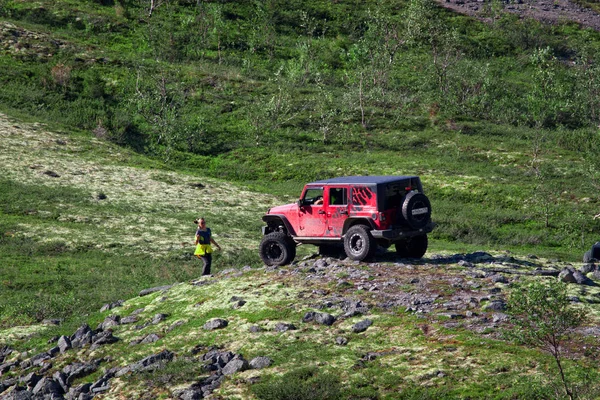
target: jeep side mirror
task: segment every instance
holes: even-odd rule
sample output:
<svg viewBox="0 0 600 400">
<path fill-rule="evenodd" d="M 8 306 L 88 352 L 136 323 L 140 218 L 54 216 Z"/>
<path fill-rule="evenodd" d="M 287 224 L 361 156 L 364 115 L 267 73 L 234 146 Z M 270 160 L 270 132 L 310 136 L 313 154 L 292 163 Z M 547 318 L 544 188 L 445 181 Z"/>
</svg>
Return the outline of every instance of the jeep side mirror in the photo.
<svg viewBox="0 0 600 400">
<path fill-rule="evenodd" d="M 304 203 L 302 199 L 298 199 L 296 202 L 296 203 L 300 209 L 304 204 Z"/>
</svg>

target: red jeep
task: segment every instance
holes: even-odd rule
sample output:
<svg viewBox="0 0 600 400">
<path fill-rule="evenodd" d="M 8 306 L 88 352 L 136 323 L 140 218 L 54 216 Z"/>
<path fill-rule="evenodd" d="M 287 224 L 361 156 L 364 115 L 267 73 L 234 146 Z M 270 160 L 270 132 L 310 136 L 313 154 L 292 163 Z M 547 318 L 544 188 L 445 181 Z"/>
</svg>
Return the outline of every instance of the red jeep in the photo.
<svg viewBox="0 0 600 400">
<path fill-rule="evenodd" d="M 296 245 L 304 243 L 318 245 L 322 253 L 329 248 L 342 245 L 347 256 L 354 260 L 363 260 L 373 255 L 378 245 L 387 247 L 394 243 L 398 256 L 410 258 L 420 258 L 425 254 L 428 245 L 427 234 L 432 231 L 435 225 L 431 220 L 431 207 L 429 199 L 424 195 L 419 176 L 349 176 L 317 181 L 306 185 L 299 200 L 295 203 L 276 207 L 269 209 L 262 219 L 267 225 L 263 227 L 263 238 L 260 243 L 259 252 L 264 263 L 268 265 L 284 265 L 292 262 L 296 254 Z"/>
</svg>

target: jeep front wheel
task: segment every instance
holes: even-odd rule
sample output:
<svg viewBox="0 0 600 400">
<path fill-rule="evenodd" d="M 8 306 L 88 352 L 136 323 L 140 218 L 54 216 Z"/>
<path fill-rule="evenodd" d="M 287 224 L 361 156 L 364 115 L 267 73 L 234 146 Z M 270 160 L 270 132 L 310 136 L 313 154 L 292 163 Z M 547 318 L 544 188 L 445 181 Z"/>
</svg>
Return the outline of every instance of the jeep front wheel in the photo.
<svg viewBox="0 0 600 400">
<path fill-rule="evenodd" d="M 403 241 L 395 243 L 396 251 L 399 257 L 406 258 L 422 258 L 425 253 L 426 253 L 428 245 L 428 240 L 427 235 L 419 235 L 407 239 Z"/>
<path fill-rule="evenodd" d="M 261 241 L 259 247 L 259 254 L 262 260 L 266 265 L 273 266 L 279 266 L 289 264 L 295 257 L 296 251 L 295 244 L 291 238 L 282 232 L 272 232 L 272 233 L 265 235 Z"/>
<path fill-rule="evenodd" d="M 344 238 L 344 249 L 347 256 L 353 260 L 361 261 L 367 258 L 373 254 L 376 248 L 376 244 L 368 228 L 363 225 L 356 225 L 351 227 L 350 228 Z"/>
</svg>

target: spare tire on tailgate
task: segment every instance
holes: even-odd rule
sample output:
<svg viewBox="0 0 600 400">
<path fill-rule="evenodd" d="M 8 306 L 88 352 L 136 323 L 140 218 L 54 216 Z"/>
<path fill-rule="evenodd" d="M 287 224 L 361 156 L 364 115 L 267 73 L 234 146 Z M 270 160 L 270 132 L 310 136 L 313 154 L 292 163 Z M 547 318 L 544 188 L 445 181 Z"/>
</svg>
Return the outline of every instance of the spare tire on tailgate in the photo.
<svg viewBox="0 0 600 400">
<path fill-rule="evenodd" d="M 402 216 L 411 228 L 418 229 L 425 227 L 429 223 L 431 216 L 431 205 L 429 199 L 423 194 L 416 191 L 411 191 L 406 196 L 402 204 Z"/>
</svg>

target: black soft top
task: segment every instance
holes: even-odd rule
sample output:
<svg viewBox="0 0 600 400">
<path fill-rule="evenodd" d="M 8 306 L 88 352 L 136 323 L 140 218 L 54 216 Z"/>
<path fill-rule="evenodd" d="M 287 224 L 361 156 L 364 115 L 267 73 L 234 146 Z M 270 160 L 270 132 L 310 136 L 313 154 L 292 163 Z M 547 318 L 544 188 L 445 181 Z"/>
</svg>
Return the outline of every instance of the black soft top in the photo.
<svg viewBox="0 0 600 400">
<path fill-rule="evenodd" d="M 373 185 L 377 185 L 394 182 L 402 180 L 407 180 L 418 179 L 418 176 L 346 176 L 344 177 L 339 177 L 322 180 L 317 181 L 309 183 L 310 185 L 337 184 L 352 184 Z"/>
</svg>

